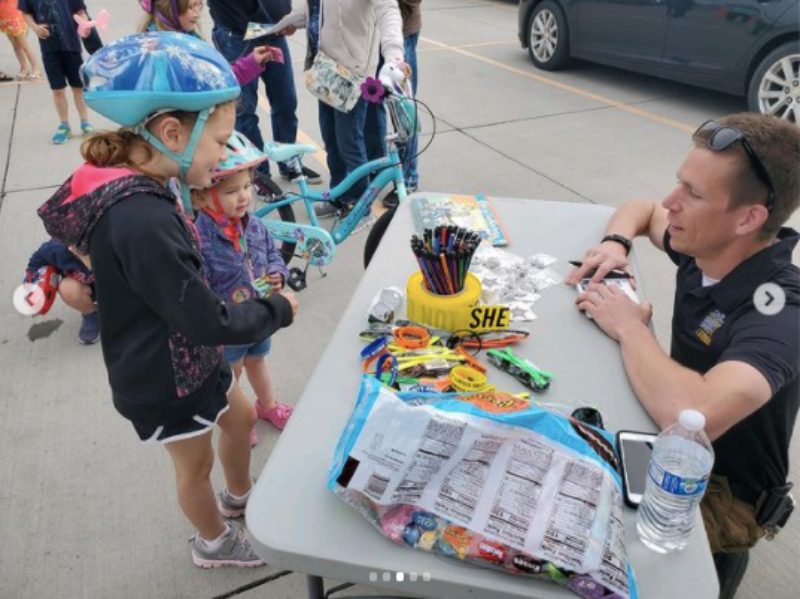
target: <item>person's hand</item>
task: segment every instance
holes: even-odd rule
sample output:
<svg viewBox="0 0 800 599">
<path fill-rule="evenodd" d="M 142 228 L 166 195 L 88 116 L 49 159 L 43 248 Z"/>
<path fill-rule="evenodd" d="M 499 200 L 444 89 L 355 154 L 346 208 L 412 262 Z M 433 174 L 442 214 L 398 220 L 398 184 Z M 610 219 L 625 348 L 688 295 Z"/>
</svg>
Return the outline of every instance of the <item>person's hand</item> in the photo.
<svg viewBox="0 0 800 599">
<path fill-rule="evenodd" d="M 601 329 L 614 340 L 619 341 L 624 330 L 633 325 L 648 324 L 652 316 L 652 305 L 648 302 L 637 304 L 627 297 L 623 291 L 615 286 L 608 286 L 603 283 L 591 285 L 585 293 L 580 294 L 576 300 L 577 307 L 581 310 L 587 312 Z"/>
<path fill-rule="evenodd" d="M 590 273 L 595 271 L 591 278 L 592 283 L 600 283 L 611 270 L 620 270 L 630 274 L 628 259 L 622 246 L 616 242 L 603 242 L 587 251 L 583 258 L 581 266 L 574 269 L 565 279 L 565 283 L 569 285 L 576 285 Z M 636 285 L 635 279 L 631 276 L 630 281 L 631 286 L 635 289 Z"/>
<path fill-rule="evenodd" d="M 258 63 L 263 64 L 267 62 L 274 62 L 282 64 L 284 63 L 284 56 L 282 50 L 278 48 L 266 45 L 254 48 L 253 53 L 255 59 Z"/>
<path fill-rule="evenodd" d="M 282 289 L 279 293 L 288 300 L 292 308 L 293 318 L 298 313 L 299 305 L 295 295 L 293 292 L 287 289 Z"/>
<path fill-rule="evenodd" d="M 406 78 L 406 79 L 410 80 L 413 73 L 413 70 L 411 66 L 407 63 L 403 61 L 403 62 L 398 63 L 400 64 L 398 65 L 403 72 Z"/>
<path fill-rule="evenodd" d="M 280 292 L 283 288 L 284 282 L 282 274 L 278 273 L 268 274 L 268 280 L 271 285 L 276 292 Z"/>
<path fill-rule="evenodd" d="M 50 35 L 49 26 L 45 24 L 35 24 L 33 27 L 34 33 L 41 39 L 47 39 Z"/>
<path fill-rule="evenodd" d="M 275 35 L 284 36 L 290 36 L 294 34 L 297 30 L 297 27 L 296 27 L 292 25 L 288 25 L 283 29 L 275 33 Z"/>
</svg>

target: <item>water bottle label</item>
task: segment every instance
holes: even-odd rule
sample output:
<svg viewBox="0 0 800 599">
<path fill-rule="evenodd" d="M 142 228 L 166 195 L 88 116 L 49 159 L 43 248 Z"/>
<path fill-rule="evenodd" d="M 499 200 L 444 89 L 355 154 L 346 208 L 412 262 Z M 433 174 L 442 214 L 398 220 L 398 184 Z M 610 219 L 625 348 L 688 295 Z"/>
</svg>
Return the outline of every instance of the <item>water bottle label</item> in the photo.
<svg viewBox="0 0 800 599">
<path fill-rule="evenodd" d="M 649 468 L 649 476 L 660 488 L 669 493 L 674 495 L 688 497 L 700 496 L 705 492 L 708 481 L 708 475 L 701 478 L 683 478 L 673 474 L 665 470 L 652 459 Z"/>
</svg>

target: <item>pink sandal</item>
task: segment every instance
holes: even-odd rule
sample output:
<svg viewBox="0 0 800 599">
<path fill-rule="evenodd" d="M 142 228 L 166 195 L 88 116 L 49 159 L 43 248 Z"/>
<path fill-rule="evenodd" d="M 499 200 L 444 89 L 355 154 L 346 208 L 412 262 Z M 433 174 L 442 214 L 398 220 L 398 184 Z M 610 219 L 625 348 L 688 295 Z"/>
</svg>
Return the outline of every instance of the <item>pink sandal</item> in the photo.
<svg viewBox="0 0 800 599">
<path fill-rule="evenodd" d="M 269 422 L 279 430 L 283 430 L 285 427 L 293 411 L 292 407 L 286 404 L 276 403 L 273 408 L 269 409 L 264 408 L 259 402 L 256 402 L 255 406 L 258 418 Z"/>
</svg>

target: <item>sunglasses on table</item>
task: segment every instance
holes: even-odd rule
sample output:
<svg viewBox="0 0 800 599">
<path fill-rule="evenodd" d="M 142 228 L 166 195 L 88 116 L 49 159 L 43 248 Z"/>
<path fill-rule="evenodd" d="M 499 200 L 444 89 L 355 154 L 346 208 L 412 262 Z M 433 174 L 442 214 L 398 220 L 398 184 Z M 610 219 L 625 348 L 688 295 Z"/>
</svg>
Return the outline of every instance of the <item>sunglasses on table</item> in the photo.
<svg viewBox="0 0 800 599">
<path fill-rule="evenodd" d="M 725 150 L 735 143 L 740 142 L 755 172 L 766 186 L 768 191 L 768 195 L 765 204 L 767 211 L 771 213 L 774 207 L 775 199 L 775 191 L 767 170 L 755 151 L 742 132 L 734 127 L 723 125 L 714 120 L 708 120 L 698 127 L 694 135 L 703 134 L 708 134 L 707 140 L 711 151 L 720 152 Z"/>
</svg>

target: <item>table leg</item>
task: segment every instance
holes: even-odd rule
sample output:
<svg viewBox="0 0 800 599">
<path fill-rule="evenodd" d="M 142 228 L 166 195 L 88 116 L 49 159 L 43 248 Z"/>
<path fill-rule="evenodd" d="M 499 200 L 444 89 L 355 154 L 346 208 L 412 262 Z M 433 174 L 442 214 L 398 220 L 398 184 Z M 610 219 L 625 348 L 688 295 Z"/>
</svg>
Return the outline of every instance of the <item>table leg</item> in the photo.
<svg viewBox="0 0 800 599">
<path fill-rule="evenodd" d="M 307 581 L 308 599 L 324 599 L 324 591 L 323 580 L 320 576 L 307 575 Z"/>
</svg>

